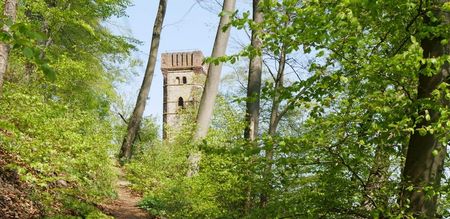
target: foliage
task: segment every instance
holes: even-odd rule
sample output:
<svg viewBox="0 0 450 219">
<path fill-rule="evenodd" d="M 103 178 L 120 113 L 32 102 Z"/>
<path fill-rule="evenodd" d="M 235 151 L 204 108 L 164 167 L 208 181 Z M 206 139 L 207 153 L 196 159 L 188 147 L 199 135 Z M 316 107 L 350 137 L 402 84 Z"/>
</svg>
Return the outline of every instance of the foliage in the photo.
<svg viewBox="0 0 450 219">
<path fill-rule="evenodd" d="M 257 148 L 247 145 L 242 139 L 239 127 L 241 112 L 221 106 L 214 115 L 227 117 L 214 125 L 208 138 L 200 145 L 193 145 L 189 140 L 175 141 L 165 148 L 155 149 L 151 158 L 139 161 L 155 169 L 149 172 L 158 172 L 162 166 L 178 166 L 178 171 L 186 171 L 187 151 L 198 147 L 202 153 L 201 168 L 197 176 L 188 178 L 170 168 L 165 176 L 151 175 L 152 181 L 164 183 L 141 188 L 148 193 L 142 205 L 157 214 L 178 218 L 216 217 L 221 218 L 412 218 L 417 216 L 408 211 L 409 206 L 398 202 L 403 185 L 402 172 L 410 138 L 413 133 L 436 136 L 448 148 L 448 96 L 448 78 L 426 99 L 418 99 L 419 78 L 433 75 L 449 62 L 448 55 L 435 58 L 424 58 L 422 41 L 431 37 L 443 38 L 442 45 L 448 44 L 448 25 L 438 23 L 440 18 L 433 16 L 433 10 L 441 6 L 446 10 L 448 4 L 440 5 L 438 1 L 327 1 L 269 0 L 262 3 L 265 20 L 261 25 L 256 25 L 250 18 L 250 12 L 236 13 L 232 26 L 239 28 L 258 29 L 264 30 L 262 51 L 258 51 L 250 46 L 235 55 L 207 60 L 213 63 L 224 61 L 235 62 L 242 57 L 249 57 L 259 54 L 276 60 L 280 52 L 286 52 L 294 64 L 301 62 L 301 58 L 291 54 L 300 53 L 315 57 L 307 65 L 307 73 L 275 90 L 272 82 L 268 80 L 263 89 L 264 104 L 272 105 L 273 95 L 279 95 L 281 107 L 287 110 L 275 135 L 268 135 L 266 129 L 260 132 Z M 426 188 L 427 195 L 438 195 L 438 209 L 435 217 L 448 217 L 448 161 L 440 181 L 441 186 L 436 185 Z M 431 121 L 430 110 L 439 112 L 439 119 L 426 127 L 415 127 L 422 121 Z M 261 205 L 260 194 L 268 194 L 269 200 L 266 205 Z M 273 153 L 273 159 L 265 158 L 268 151 Z M 161 164 L 168 156 L 172 159 L 170 163 Z M 294 71 L 301 71 L 298 66 L 289 66 Z M 267 105 L 261 116 L 269 114 Z M 431 19 L 432 25 L 425 23 L 424 18 Z M 263 124 L 259 127 L 267 128 L 269 124 Z M 266 66 L 268 70 L 278 66 Z M 130 169 L 142 169 L 135 165 Z M 440 152 L 434 151 L 435 156 Z"/>
<path fill-rule="evenodd" d="M 447 150 L 449 139 L 449 82 L 447 77 L 425 98 L 418 96 L 420 78 L 435 76 L 442 66 L 448 66 L 449 56 L 429 57 L 424 53 L 423 42 L 429 39 L 440 39 L 442 45 L 448 45 L 450 27 L 432 12 L 439 8 L 448 12 L 449 4 L 440 5 L 439 1 L 341 0 L 266 0 L 261 2 L 265 20 L 261 25 L 253 23 L 249 12 L 235 13 L 231 27 L 249 30 L 263 30 L 261 51 L 249 46 L 234 55 L 208 60 L 212 62 L 244 60 L 257 54 L 277 64 L 266 63 L 262 99 L 261 128 L 256 145 L 249 145 L 242 137 L 244 113 L 241 106 L 244 90 L 228 89 L 229 94 L 237 97 L 222 96 L 217 104 L 208 138 L 201 142 L 192 142 L 192 112 L 184 113 L 184 125 L 177 127 L 178 135 L 171 141 L 159 142 L 157 125 L 151 118 L 143 122 L 139 141 L 135 143 L 133 160 L 125 166 L 133 188 L 146 196 L 140 205 L 155 215 L 172 218 L 412 218 L 417 216 L 408 211 L 410 202 L 399 204 L 401 191 L 416 189 L 403 184 L 402 173 L 411 136 L 415 133 L 437 137 Z M 101 23 L 112 16 L 122 16 L 129 0 L 90 1 L 74 0 L 51 1 L 47 0 L 21 1 L 18 22 L 11 26 L 11 34 L 0 33 L 0 41 L 13 45 L 3 96 L 0 102 L 0 142 L 2 147 L 17 154 L 39 174 L 32 174 L 28 169 L 14 167 L 23 179 L 39 188 L 33 196 L 45 206 L 49 215 L 69 212 L 82 217 L 101 217 L 88 203 L 115 196 L 111 183 L 114 179 L 112 158 L 121 142 L 124 126 L 110 114 L 110 107 L 119 101 L 112 84 L 127 73 L 118 70 L 121 62 L 129 61 L 134 39 L 113 35 Z M 449 218 L 449 164 L 446 156 L 443 173 L 438 184 L 426 187 L 424 193 L 439 200 L 436 217 Z M 188 156 L 194 152 L 201 152 L 200 172 L 192 177 L 186 177 L 189 167 Z M 286 65 L 290 70 L 281 86 L 276 86 L 275 69 L 279 69 L 281 53 L 287 56 Z M 281 122 L 275 133 L 269 133 L 271 108 L 277 104 Z M 56 203 L 62 203 L 60 212 L 52 212 L 51 207 Z M 438 112 L 438 118 L 433 118 L 432 112 Z M 421 127 L 422 121 L 432 121 Z M 441 151 L 431 151 L 435 157 Z M 267 203 L 261 199 L 267 195 Z"/>
<path fill-rule="evenodd" d="M 217 106 L 222 114 L 215 114 L 213 121 L 214 129 L 210 131 L 208 145 L 196 145 L 190 141 L 193 128 L 187 122 L 173 142 L 166 142 L 154 146 L 147 152 L 135 158 L 127 167 L 130 180 L 138 191 L 144 192 L 145 197 L 141 205 L 153 214 L 177 218 L 187 217 L 192 218 L 205 217 L 209 218 L 226 217 L 232 211 L 238 216 L 238 209 L 232 209 L 238 204 L 231 205 L 236 201 L 241 202 L 239 194 L 242 189 L 237 184 L 243 182 L 230 172 L 221 170 L 220 175 L 215 172 L 218 168 L 236 164 L 234 157 L 206 152 L 208 148 L 212 149 L 219 145 L 224 148 L 216 150 L 224 150 L 228 147 L 233 147 L 232 142 L 225 143 L 232 135 L 238 138 L 243 126 L 239 121 L 239 116 L 222 100 Z M 189 153 L 200 149 L 202 153 L 202 158 L 206 163 L 202 162 L 200 167 L 203 174 L 190 178 L 186 175 L 189 167 L 188 160 Z M 227 130 L 228 135 L 217 134 L 223 130 Z M 224 194 L 237 194 L 233 199 Z M 190 116 L 186 115 L 185 121 L 189 121 Z M 229 206 L 223 199 L 229 199 Z M 238 167 L 233 173 L 239 174 Z M 241 157 L 237 150 L 235 156 Z M 203 171 L 209 173 L 204 176 Z"/>
<path fill-rule="evenodd" d="M 112 16 L 123 16 L 125 8 L 130 4 L 129 0 L 99 1 L 20 1 L 17 22 L 11 28 L 13 34 L 4 36 L 0 40 L 13 45 L 11 53 L 4 91 L 0 104 L 0 128 L 3 133 L 0 137 L 1 146 L 18 155 L 39 175 L 23 169 L 18 170 L 22 180 L 36 186 L 37 190 L 31 195 L 44 206 L 46 215 L 67 218 L 66 214 L 90 218 L 106 218 L 91 204 L 115 196 L 113 184 L 117 174 L 113 171 L 114 162 L 113 155 L 118 147 L 112 143 L 116 133 L 111 125 L 117 123 L 110 112 L 111 104 L 118 101 L 113 85 L 114 80 L 119 77 L 116 70 L 117 63 L 128 60 L 132 49 L 134 40 L 114 35 L 101 23 Z"/>
</svg>

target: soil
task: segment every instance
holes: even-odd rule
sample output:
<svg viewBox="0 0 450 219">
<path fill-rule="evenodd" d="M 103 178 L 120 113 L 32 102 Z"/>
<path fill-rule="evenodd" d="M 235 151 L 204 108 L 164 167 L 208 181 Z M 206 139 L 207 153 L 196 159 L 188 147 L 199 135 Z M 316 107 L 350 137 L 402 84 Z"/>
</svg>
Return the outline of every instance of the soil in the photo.
<svg viewBox="0 0 450 219">
<path fill-rule="evenodd" d="M 137 206 L 142 197 L 134 192 L 129 188 L 130 182 L 126 181 L 124 177 L 123 169 L 118 168 L 119 175 L 119 179 L 116 184 L 116 189 L 118 196 L 118 198 L 108 203 L 101 205 L 105 213 L 112 216 L 117 219 L 145 219 L 152 218 L 147 212 L 141 209 Z"/>
<path fill-rule="evenodd" d="M 5 219 L 38 218 L 42 217 L 41 205 L 31 200 L 29 196 L 30 193 L 33 189 L 26 183 L 20 180 L 17 171 L 15 167 L 20 167 L 25 169 L 29 168 L 14 155 L 7 152 L 0 147 L 0 218 Z"/>
</svg>

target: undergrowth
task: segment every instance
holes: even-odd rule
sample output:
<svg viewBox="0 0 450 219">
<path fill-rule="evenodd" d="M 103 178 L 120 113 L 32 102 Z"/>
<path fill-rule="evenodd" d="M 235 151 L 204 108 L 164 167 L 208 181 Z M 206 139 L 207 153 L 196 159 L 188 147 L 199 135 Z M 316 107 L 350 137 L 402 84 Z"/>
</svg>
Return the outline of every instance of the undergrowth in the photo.
<svg viewBox="0 0 450 219">
<path fill-rule="evenodd" d="M 32 198 L 39 201 L 44 208 L 45 215 L 71 214 L 85 217 L 93 213 L 100 215 L 99 211 L 87 203 L 94 203 L 115 195 L 112 183 L 116 177 L 112 169 L 113 161 L 110 155 L 117 147 L 110 143 L 112 138 L 112 133 L 107 116 L 101 116 L 94 110 L 83 109 L 79 106 L 53 99 L 35 90 L 7 83 L 3 98 L 0 104 L 0 129 L 4 132 L 0 136 L 0 143 L 7 150 L 18 155 L 33 171 L 17 166 L 13 167 L 19 173 L 21 180 L 36 186 L 36 191 L 32 194 Z"/>
</svg>

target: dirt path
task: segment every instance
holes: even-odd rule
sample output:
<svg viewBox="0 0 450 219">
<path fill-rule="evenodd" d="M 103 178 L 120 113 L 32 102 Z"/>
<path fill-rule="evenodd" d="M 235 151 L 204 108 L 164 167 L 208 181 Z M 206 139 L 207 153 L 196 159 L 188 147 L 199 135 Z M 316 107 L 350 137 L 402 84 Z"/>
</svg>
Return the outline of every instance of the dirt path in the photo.
<svg viewBox="0 0 450 219">
<path fill-rule="evenodd" d="M 118 198 L 109 203 L 103 204 L 104 212 L 110 215 L 117 219 L 146 219 L 151 218 L 148 213 L 141 209 L 136 206 L 141 199 L 141 197 L 131 191 L 128 187 L 130 182 L 126 181 L 122 169 L 118 169 L 119 179 L 116 185 L 116 190 L 118 194 Z"/>
</svg>

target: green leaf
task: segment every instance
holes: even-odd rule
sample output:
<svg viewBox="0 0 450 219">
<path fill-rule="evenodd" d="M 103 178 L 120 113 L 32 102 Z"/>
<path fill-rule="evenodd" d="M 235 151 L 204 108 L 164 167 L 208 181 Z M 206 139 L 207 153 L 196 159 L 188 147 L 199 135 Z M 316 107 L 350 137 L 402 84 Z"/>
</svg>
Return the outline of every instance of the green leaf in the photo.
<svg viewBox="0 0 450 219">
<path fill-rule="evenodd" d="M 432 153 L 433 156 L 437 156 L 438 155 L 438 151 L 437 150 L 433 150 Z"/>
<path fill-rule="evenodd" d="M 340 76 L 340 81 L 341 81 L 346 84 L 347 82 L 348 84 L 348 78 L 344 76 Z"/>
<path fill-rule="evenodd" d="M 23 53 L 26 58 L 31 59 L 33 58 L 34 54 L 33 50 L 31 48 L 27 47 L 26 46 L 23 50 Z"/>
<path fill-rule="evenodd" d="M 82 20 L 80 20 L 79 19 L 78 24 L 91 35 L 94 36 L 96 35 L 95 32 L 94 28 L 89 24 Z"/>
<path fill-rule="evenodd" d="M 40 67 L 47 79 L 49 79 L 51 81 L 55 81 L 56 79 L 56 73 L 53 68 L 52 68 L 47 64 L 43 64 L 45 65 L 41 65 Z"/>
<path fill-rule="evenodd" d="M 427 134 L 427 130 L 424 128 L 418 128 L 420 129 L 416 129 L 418 130 L 420 135 L 423 136 L 425 136 Z"/>
<path fill-rule="evenodd" d="M 317 55 L 317 57 L 321 57 L 324 56 L 325 53 L 322 49 Z"/>
<path fill-rule="evenodd" d="M 431 119 L 430 114 L 429 116 L 429 111 L 427 110 L 425 110 L 425 117 L 426 121 L 430 121 Z"/>
<path fill-rule="evenodd" d="M 448 12 L 450 12 L 450 2 L 445 2 L 442 6 L 442 10 Z"/>
</svg>

